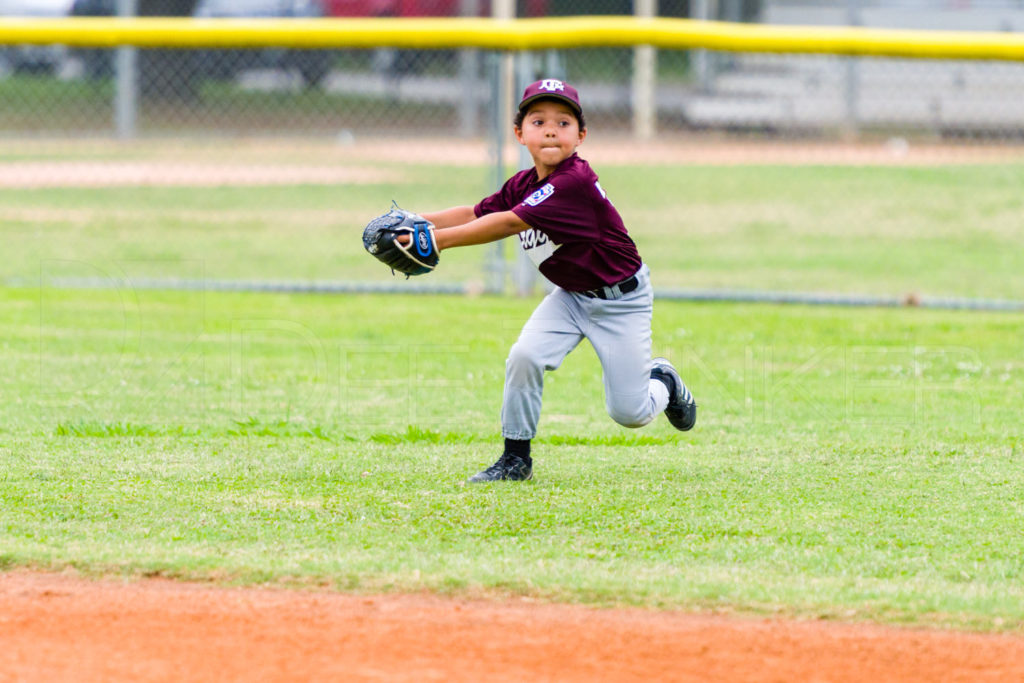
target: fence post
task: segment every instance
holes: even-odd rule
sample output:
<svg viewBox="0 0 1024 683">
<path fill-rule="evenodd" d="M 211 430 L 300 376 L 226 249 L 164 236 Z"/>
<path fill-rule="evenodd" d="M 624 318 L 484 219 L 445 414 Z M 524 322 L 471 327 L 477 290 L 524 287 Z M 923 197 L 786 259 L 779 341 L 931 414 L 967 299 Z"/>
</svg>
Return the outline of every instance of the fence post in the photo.
<svg viewBox="0 0 1024 683">
<path fill-rule="evenodd" d="M 530 259 L 522 249 L 516 249 L 516 264 L 514 274 L 515 286 L 517 295 L 525 297 L 532 293 L 537 278 L 538 272 Z M 517 54 L 517 85 L 510 109 L 517 104 L 518 96 L 531 83 L 537 79 L 533 53 L 526 51 Z M 523 170 L 532 166 L 532 159 L 527 149 L 520 145 L 518 149 L 518 170 Z"/>
<path fill-rule="evenodd" d="M 655 132 L 657 107 L 655 93 L 656 71 L 656 56 L 655 47 L 648 45 L 642 45 L 634 47 L 634 68 L 632 93 L 633 107 L 633 127 L 634 135 L 637 139 L 646 140 L 653 138 Z M 635 0 L 635 17 L 642 18 L 652 18 L 658 15 L 657 0 Z"/>
<path fill-rule="evenodd" d="M 849 139 L 855 139 L 859 132 L 859 58 L 848 55 L 845 59 L 844 90 L 845 109 L 842 134 Z M 860 0 L 847 0 L 846 4 L 847 16 L 847 25 L 852 26 L 858 26 L 862 24 Z"/>
<path fill-rule="evenodd" d="M 132 139 L 136 137 L 137 131 L 138 97 L 138 52 L 134 46 L 124 45 L 118 47 L 116 53 L 115 131 L 118 139 Z M 137 16 L 137 0 L 117 0 L 117 16 L 122 17 Z"/>
<path fill-rule="evenodd" d="M 500 189 L 505 180 L 504 150 L 509 137 L 511 100 L 515 80 L 513 55 L 508 52 L 495 52 L 492 59 L 493 67 L 491 79 L 492 85 L 493 131 L 492 148 L 494 152 L 494 191 Z M 489 246 L 485 262 L 485 266 L 487 281 L 486 292 L 500 294 L 504 292 L 506 267 L 504 250 L 505 240 L 501 240 Z M 515 0 L 493 0 L 492 5 L 492 18 L 497 19 L 514 19 L 516 15 Z"/>
<path fill-rule="evenodd" d="M 500 72 L 499 76 L 506 101 L 511 101 L 515 82 L 514 59 L 512 52 L 500 52 Z M 516 18 L 516 5 L 515 0 L 493 0 L 492 15 L 496 20 L 511 20 Z M 510 112 L 506 111 L 501 114 L 506 124 L 499 132 L 507 138 L 509 134 L 509 129 L 511 122 Z"/>
<path fill-rule="evenodd" d="M 709 53 L 704 49 L 691 50 L 692 66 L 699 92 L 707 92 L 710 88 L 710 75 Z M 711 17 L 710 0 L 691 0 L 691 13 L 694 19 L 706 21 Z"/>
<path fill-rule="evenodd" d="M 469 137 L 477 134 L 477 123 L 479 100 L 477 93 L 477 77 L 478 51 L 474 49 L 463 48 L 458 51 L 460 89 L 462 93 L 459 103 L 459 134 L 464 137 Z M 478 17 L 480 10 L 480 0 L 460 0 L 459 13 L 461 17 Z"/>
<path fill-rule="evenodd" d="M 487 55 L 488 79 L 491 91 L 489 100 L 491 104 L 490 128 L 494 166 L 492 187 L 495 191 L 501 188 L 505 179 L 504 153 L 506 132 L 504 123 L 507 116 L 506 111 L 508 107 L 503 80 L 503 53 L 492 52 Z M 488 246 L 485 252 L 484 263 L 485 292 L 492 294 L 504 294 L 505 278 L 506 269 L 504 248 L 505 240 L 500 240 Z"/>
</svg>

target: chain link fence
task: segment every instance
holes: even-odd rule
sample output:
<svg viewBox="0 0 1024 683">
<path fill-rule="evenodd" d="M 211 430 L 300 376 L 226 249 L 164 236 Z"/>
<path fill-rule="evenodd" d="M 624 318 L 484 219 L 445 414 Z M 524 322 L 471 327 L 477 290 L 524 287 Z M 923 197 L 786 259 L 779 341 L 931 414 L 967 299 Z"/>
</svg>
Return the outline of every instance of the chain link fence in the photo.
<svg viewBox="0 0 1024 683">
<path fill-rule="evenodd" d="M 422 210 L 479 200 L 517 167 L 527 163 L 507 129 L 515 91 L 535 77 L 565 77 L 582 91 L 591 132 L 584 154 L 602 168 L 678 168 L 726 164 L 830 164 L 955 163 L 1016 159 L 1024 127 L 1024 65 L 1015 62 L 923 60 L 616 48 L 555 50 L 506 56 L 482 50 L 96 49 L 56 46 L 2 46 L 0 54 L 0 194 L 7 188 L 0 223 L 10 239 L 32 221 L 67 224 L 145 220 L 145 209 L 118 195 L 121 207 L 94 206 L 61 216 L 51 211 L 80 194 L 50 195 L 32 217 L 13 193 L 24 189 L 303 187 L 298 211 L 275 192 L 247 194 L 231 212 L 200 198 L 192 208 L 171 205 L 171 225 L 229 222 L 236 238 L 269 222 L 328 231 L 362 225 L 373 205 L 394 197 Z M 762 23 L 1017 31 L 1024 27 L 1022 2 L 798 2 L 791 0 L 663 0 L 657 3 L 566 0 L 518 0 L 517 17 L 636 13 Z M 3 15 L 112 16 L 129 7 L 140 16 L 223 17 L 492 16 L 498 4 L 480 0 L 27 0 L 2 0 Z M 209 259 L 214 239 L 188 233 L 203 255 L 205 277 L 230 280 L 373 280 L 381 274 L 354 261 L 311 264 L 274 256 L 294 250 L 284 233 L 268 241 L 265 251 L 242 257 Z M 452 257 L 447 276 L 461 287 L 500 290 L 519 269 L 506 249 Z M 665 262 L 663 285 L 785 287 L 784 281 L 693 276 L 692 264 Z M 7 266 L 7 280 L 29 277 L 44 259 L 67 259 L 67 250 L 19 247 L 24 263 Z M 657 234 L 644 235 L 646 215 L 639 197 L 620 201 L 640 238 L 656 244 Z M 784 209 L 760 207 L 729 221 L 787 221 Z M 824 279 L 796 286 L 841 291 L 858 286 Z M 504 59 L 514 59 L 515 89 L 502 91 Z M 356 188 L 339 208 L 328 197 L 342 188 Z M 106 235 L 109 244 L 127 244 L 133 238 L 121 233 Z M 170 249 L 167 257 L 195 255 L 191 249 Z M 149 250 L 112 248 L 121 257 Z M 104 254 L 103 248 L 81 244 L 84 253 Z M 687 220 L 688 205 L 668 208 Z M 965 292 L 1006 295 L 1002 288 Z M 650 80 L 649 100 L 637 87 Z M 519 289 L 533 285 L 521 274 Z"/>
<path fill-rule="evenodd" d="M 0 130 L 7 136 L 98 136 L 141 137 L 189 135 L 445 135 L 487 137 L 492 120 L 494 55 L 476 50 L 190 50 L 119 50 L 71 49 L 61 46 L 5 46 L 0 54 Z M 931 61 L 748 54 L 663 50 L 653 59 L 656 88 L 652 115 L 657 131 L 667 134 L 700 134 L 708 131 L 821 137 L 882 133 L 967 138 L 1017 138 L 1023 129 L 1019 96 L 1024 89 L 1024 66 L 1016 63 Z M 658 3 L 657 14 L 784 24 L 841 25 L 1016 31 L 1024 27 L 1024 9 L 1019 2 L 846 2 L 756 0 L 669 2 Z M 491 3 L 477 0 L 134 0 L 140 16 L 248 17 L 391 16 L 478 16 L 492 13 Z M 531 73 L 562 76 L 582 86 L 596 127 L 622 134 L 636 132 L 636 102 L 630 96 L 637 58 L 635 49 L 574 49 L 527 56 Z M 118 0 L 4 0 L 0 14 L 110 16 L 118 12 Z M 515 10 L 520 17 L 631 13 L 638 9 L 630 1 L 520 0 Z M 132 103 L 118 105 L 118 62 L 137 73 Z"/>
</svg>

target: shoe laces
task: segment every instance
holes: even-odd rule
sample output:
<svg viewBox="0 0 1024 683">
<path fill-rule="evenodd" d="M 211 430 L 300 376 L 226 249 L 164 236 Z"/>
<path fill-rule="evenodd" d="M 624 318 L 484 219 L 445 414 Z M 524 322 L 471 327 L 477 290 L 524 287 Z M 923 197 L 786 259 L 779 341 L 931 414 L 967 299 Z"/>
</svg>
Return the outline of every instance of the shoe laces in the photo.
<svg viewBox="0 0 1024 683">
<path fill-rule="evenodd" d="M 513 468 L 517 461 L 522 461 L 520 457 L 514 454 L 507 452 L 503 452 L 500 458 L 491 467 L 487 468 L 486 472 L 493 474 L 505 472 L 511 470 Z"/>
</svg>

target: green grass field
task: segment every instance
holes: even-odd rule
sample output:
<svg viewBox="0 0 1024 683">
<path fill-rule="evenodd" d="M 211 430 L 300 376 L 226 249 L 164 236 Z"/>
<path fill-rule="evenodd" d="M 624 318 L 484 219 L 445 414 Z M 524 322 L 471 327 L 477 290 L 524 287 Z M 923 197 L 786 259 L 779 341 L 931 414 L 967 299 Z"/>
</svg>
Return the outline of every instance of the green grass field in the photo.
<svg viewBox="0 0 1024 683">
<path fill-rule="evenodd" d="M 1024 260 L 1020 222 L 1024 165 L 917 168 L 835 167 L 639 167 L 610 165 L 601 172 L 602 183 L 623 215 L 651 269 L 655 286 L 789 290 L 901 295 L 912 292 L 948 296 L 1019 298 L 1024 290 Z M 306 280 L 382 280 L 381 269 L 356 246 L 362 226 L 396 199 L 407 208 L 424 211 L 476 201 L 487 192 L 488 168 L 361 164 L 392 175 L 389 181 L 369 185 L 192 188 L 0 189 L 0 215 L 7 256 L 0 265 L 0 282 L 44 276 Z M 437 279 L 460 282 L 483 280 L 483 247 L 447 253 Z"/>
<path fill-rule="evenodd" d="M 0 225 L 5 247 L 0 299 L 0 565 L 78 568 L 88 573 L 152 574 L 360 590 L 428 590 L 460 594 L 512 594 L 604 605 L 693 608 L 1011 631 L 1024 630 L 1024 439 L 1019 421 L 1024 376 L 1021 315 L 911 309 L 857 309 L 656 302 L 655 351 L 673 358 L 702 405 L 698 429 L 681 435 L 662 420 L 637 432 L 618 427 L 604 414 L 599 365 L 584 344 L 549 379 L 532 483 L 467 488 L 463 480 L 499 455 L 499 411 L 505 354 L 537 299 L 181 292 L 135 289 L 133 278 L 157 276 L 290 279 L 383 279 L 358 245 L 356 221 L 396 194 L 410 205 L 458 202 L 454 188 L 421 185 L 428 169 L 411 168 L 403 176 L 409 186 L 0 191 Z M 612 167 L 601 179 L 635 230 L 660 284 L 1014 297 L 1022 290 L 1019 167 L 920 169 L 677 168 L 641 180 L 633 169 Z M 115 286 L 88 291 L 37 286 L 40 276 L 104 276 Z M 480 250 L 445 256 L 443 278 L 479 277 Z M 447 169 L 465 187 L 474 182 L 473 169 Z"/>
</svg>

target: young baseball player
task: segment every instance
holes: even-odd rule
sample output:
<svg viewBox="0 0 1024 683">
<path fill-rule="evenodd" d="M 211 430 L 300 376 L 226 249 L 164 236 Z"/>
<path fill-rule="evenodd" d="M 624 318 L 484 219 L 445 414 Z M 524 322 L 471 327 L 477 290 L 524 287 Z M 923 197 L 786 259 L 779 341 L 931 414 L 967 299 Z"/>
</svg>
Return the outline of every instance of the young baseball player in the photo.
<svg viewBox="0 0 1024 683">
<path fill-rule="evenodd" d="M 545 79 L 527 86 L 514 119 L 514 136 L 531 154 L 534 167 L 515 174 L 495 193 L 473 206 L 460 206 L 421 215 L 433 224 L 437 250 L 490 242 L 518 234 L 521 248 L 556 287 L 536 308 L 508 355 L 501 418 L 505 449 L 496 463 L 468 479 L 471 483 L 532 478 L 531 440 L 536 436 L 541 409 L 544 372 L 557 369 L 567 354 L 587 337 L 602 363 L 607 413 L 619 424 L 634 428 L 646 425 L 663 410 L 673 426 L 682 431 L 694 428 L 697 404 L 668 359 L 651 357 L 651 324 L 653 295 L 648 269 L 591 166 L 575 153 L 588 134 L 577 89 L 559 80 Z"/>
</svg>

